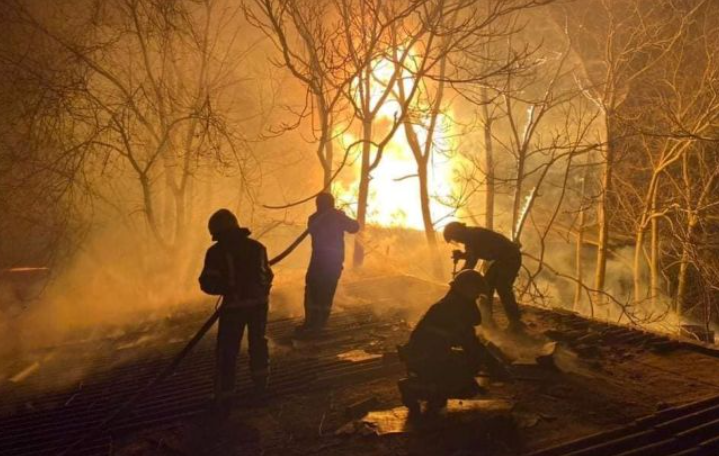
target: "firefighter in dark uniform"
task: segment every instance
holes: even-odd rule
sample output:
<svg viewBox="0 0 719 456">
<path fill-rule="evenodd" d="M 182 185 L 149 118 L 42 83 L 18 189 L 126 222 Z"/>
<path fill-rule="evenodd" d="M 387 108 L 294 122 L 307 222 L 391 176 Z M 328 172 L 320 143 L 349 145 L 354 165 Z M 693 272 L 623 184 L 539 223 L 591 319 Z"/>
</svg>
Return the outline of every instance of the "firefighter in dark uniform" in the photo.
<svg viewBox="0 0 719 456">
<path fill-rule="evenodd" d="M 308 218 L 308 228 L 312 242 L 312 250 L 310 262 L 306 275 L 306 283 L 304 299 L 305 317 L 304 323 L 297 328 L 298 335 L 307 335 L 316 333 L 324 328 L 330 315 L 336 289 L 343 269 L 344 255 L 344 233 L 358 233 L 359 223 L 334 207 L 335 203 L 333 195 L 327 193 L 321 193 L 316 198 L 316 212 Z"/>
<path fill-rule="evenodd" d="M 465 252 L 455 251 L 455 259 L 464 259 L 465 263 L 461 269 L 474 269 L 479 259 L 492 262 L 484 275 L 489 287 L 489 299 L 482 309 L 485 319 L 485 325 L 493 325 L 492 312 L 492 299 L 495 289 L 499 296 L 509 322 L 509 329 L 513 331 L 521 331 L 525 328 L 521 320 L 520 310 L 513 291 L 513 285 L 518 275 L 521 265 L 521 253 L 519 245 L 502 235 L 491 230 L 479 227 L 469 227 L 459 222 L 451 222 L 444 229 L 444 239 L 448 242 L 457 242 L 465 245 Z"/>
<path fill-rule="evenodd" d="M 436 411 L 445 406 L 448 398 L 470 398 L 482 390 L 473 378 L 480 368 L 485 368 L 489 374 L 506 378 L 506 370 L 488 351 L 475 334 L 475 327 L 481 323 L 481 315 L 477 305 L 477 299 L 482 295 L 486 295 L 488 288 L 485 280 L 479 272 L 472 270 L 464 270 L 459 273 L 451 283 L 451 287 L 447 295 L 431 307 L 421 319 L 412 332 L 408 343 L 399 348 L 399 355 L 406 364 L 409 376 L 398 383 L 403 402 L 413 414 L 419 411 L 419 400 L 427 400 L 428 411 Z"/>
<path fill-rule="evenodd" d="M 267 386 L 269 371 L 269 361 L 268 344 L 265 336 L 268 308 L 268 298 L 273 276 L 264 245 L 250 238 L 250 230 L 240 227 L 234 214 L 226 209 L 220 209 L 209 220 L 209 230 L 215 243 L 207 251 L 203 270 L 199 279 L 201 289 L 208 294 L 223 296 L 217 338 L 215 384 L 215 402 L 221 413 L 229 413 L 235 389 L 236 361 L 245 327 L 248 331 L 250 373 L 257 395 L 263 394 Z"/>
</svg>

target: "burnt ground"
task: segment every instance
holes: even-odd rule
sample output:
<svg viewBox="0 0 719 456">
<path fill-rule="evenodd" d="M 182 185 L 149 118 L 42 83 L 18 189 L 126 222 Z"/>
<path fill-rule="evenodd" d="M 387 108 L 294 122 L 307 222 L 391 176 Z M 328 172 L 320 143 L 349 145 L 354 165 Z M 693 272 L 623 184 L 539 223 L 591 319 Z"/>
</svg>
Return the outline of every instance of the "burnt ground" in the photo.
<svg viewBox="0 0 719 456">
<path fill-rule="evenodd" d="M 150 399 L 133 415 L 105 433 L 111 442 L 101 451 L 119 455 L 262 454 L 451 454 L 520 455 L 580 437 L 620 427 L 667 408 L 719 395 L 719 359 L 714 351 L 603 323 L 591 323 L 565 312 L 525 307 L 528 336 L 508 339 L 501 330 L 484 333 L 506 353 L 516 379 L 499 383 L 483 376 L 480 380 L 489 392 L 478 402 L 452 402 L 444 415 L 405 424 L 395 382 L 404 374 L 393 354 L 396 345 L 407 339 L 412 321 L 444 291 L 442 287 L 405 277 L 399 278 L 347 280 L 338 298 L 337 311 L 327 338 L 299 343 L 289 336 L 296 320 L 279 316 L 269 330 L 272 339 L 274 375 L 271 395 L 266 404 L 258 404 L 241 392 L 231 419 L 218 425 L 206 411 L 211 383 L 212 340 L 210 336 L 157 394 L 165 399 Z M 113 408 L 134 388 L 139 388 L 180 346 L 202 319 L 185 316 L 159 330 L 156 326 L 103 342 L 109 345 L 122 343 L 121 355 L 93 354 L 88 345 L 60 354 L 49 351 L 25 378 L 1 384 L 6 393 L 0 423 L 6 431 L 0 446 L 8 454 L 57 454 L 58 443 L 33 450 L 23 442 L 24 429 L 42 421 L 46 434 L 60 430 L 74 419 L 91 423 Z M 400 415 L 383 423 L 398 428 L 386 435 L 383 430 L 363 423 L 363 413 L 369 411 L 372 416 Z M 50 394 L 38 379 L 44 376 L 68 377 Z M 82 357 L 95 360 L 73 374 L 72 364 Z M 553 349 L 549 362 L 535 363 L 536 356 Z M 75 437 L 92 426 L 79 426 L 64 434 Z M 96 396 L 81 407 L 83 394 Z M 501 308 L 496 310 L 499 327 L 503 325 Z M 90 410 L 103 412 L 91 416 Z"/>
</svg>

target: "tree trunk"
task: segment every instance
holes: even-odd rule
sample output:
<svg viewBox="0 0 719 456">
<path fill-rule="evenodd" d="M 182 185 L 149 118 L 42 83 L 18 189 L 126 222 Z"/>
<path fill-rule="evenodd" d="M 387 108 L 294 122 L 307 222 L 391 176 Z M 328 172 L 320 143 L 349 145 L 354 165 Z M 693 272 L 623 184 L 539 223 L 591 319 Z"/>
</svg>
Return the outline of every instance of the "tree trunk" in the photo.
<svg viewBox="0 0 719 456">
<path fill-rule="evenodd" d="M 437 244 L 436 235 L 431 216 L 430 197 L 428 187 L 428 159 L 426 158 L 418 162 L 418 169 L 420 192 L 420 200 L 422 212 L 423 222 L 425 230 L 425 236 L 429 247 L 432 266 L 432 274 L 438 279 L 443 279 L 444 277 L 442 265 Z"/>
<path fill-rule="evenodd" d="M 422 217 L 424 230 L 430 253 L 432 264 L 432 274 L 439 279 L 443 278 L 442 268 L 438 250 L 435 232 L 431 214 L 430 198 L 428 186 L 429 186 L 428 166 L 430 158 L 431 149 L 427 149 L 427 153 L 425 154 L 415 132 L 413 124 L 409 120 L 408 116 L 404 116 L 403 125 L 407 142 L 411 149 L 417 165 L 420 201 L 420 206 Z M 404 92 L 401 86 L 399 90 L 401 100 L 404 100 Z M 432 141 L 432 138 L 428 135 L 427 141 Z"/>
<path fill-rule="evenodd" d="M 659 245 L 660 241 L 659 236 L 659 220 L 657 217 L 653 217 L 651 221 L 650 240 L 650 263 L 649 267 L 650 281 L 650 298 L 654 309 L 657 309 L 658 297 L 660 291 L 659 286 Z M 652 206 L 652 214 L 657 210 L 656 193 L 655 191 Z"/>
<path fill-rule="evenodd" d="M 150 180 L 145 175 L 141 175 L 139 178 L 143 195 L 143 204 L 147 222 L 151 232 L 156 241 L 161 247 L 166 248 L 167 244 L 161 234 L 157 222 L 153 201 L 152 189 Z"/>
<path fill-rule="evenodd" d="M 403 121 L 403 125 L 407 142 L 411 149 L 417 165 L 420 201 L 420 205 L 425 235 L 430 248 L 436 248 L 436 238 L 431 215 L 430 199 L 428 187 L 429 183 L 428 173 L 429 155 L 424 154 L 420 143 L 413 126 L 406 115 Z M 427 142 L 433 139 L 428 137 Z"/>
<path fill-rule="evenodd" d="M 573 304 L 573 310 L 577 311 L 581 303 L 583 291 L 583 261 L 582 248 L 584 241 L 584 228 L 586 221 L 586 212 L 584 202 L 586 187 L 586 176 L 582 179 L 580 201 L 580 208 L 577 234 L 576 237 L 575 262 L 575 272 L 577 281 L 575 287 L 575 292 Z"/>
<path fill-rule="evenodd" d="M 434 144 L 444 93 L 445 82 L 444 78 L 446 73 L 447 61 L 447 56 L 445 53 L 441 58 L 439 66 L 439 81 L 434 101 L 432 106 L 426 141 L 424 145 L 424 153 L 420 156 L 418 161 L 420 188 L 420 194 L 423 222 L 428 243 L 432 249 L 436 252 L 436 242 L 434 228 L 431 215 L 430 206 L 430 200 L 428 190 L 428 165 L 431 160 Z"/>
<path fill-rule="evenodd" d="M 605 127 L 606 151 L 601 183 L 601 193 L 598 204 L 598 242 L 595 281 L 595 288 L 600 292 L 604 290 L 606 279 L 606 268 L 608 248 L 610 216 L 609 209 L 609 194 L 612 189 L 614 150 L 612 131 L 610 125 L 610 113 L 605 112 Z"/>
<path fill-rule="evenodd" d="M 362 126 L 362 136 L 363 142 L 361 162 L 360 180 L 358 198 L 357 220 L 360 226 L 360 231 L 355 237 L 353 257 L 353 267 L 359 267 L 363 265 L 365 251 L 363 244 L 369 194 L 370 174 L 371 145 L 372 121 L 364 120 Z"/>
<path fill-rule="evenodd" d="M 645 241 L 647 224 L 650 223 L 654 230 L 656 203 L 656 195 L 659 176 L 659 172 L 654 169 L 647 191 L 647 196 L 642 213 L 639 219 L 637 229 L 633 265 L 633 273 L 634 301 L 639 303 L 641 294 L 642 282 L 641 260 Z M 649 296 L 652 296 L 653 289 L 650 285 L 650 292 Z M 651 246 L 653 246 L 654 239 L 650 237 Z M 650 263 L 650 274 L 654 266 Z"/>
<path fill-rule="evenodd" d="M 329 135 L 324 145 L 325 153 L 325 164 L 323 167 L 323 179 L 324 187 L 327 191 L 331 191 L 331 187 L 333 170 L 333 159 L 334 161 L 333 152 L 332 128 L 331 123 L 328 128 L 329 131 Z"/>
<path fill-rule="evenodd" d="M 481 88 L 482 104 L 483 102 L 482 110 L 484 117 L 484 140 L 485 152 L 484 156 L 485 172 L 485 227 L 490 230 L 494 230 L 494 222 L 495 184 L 495 176 L 493 150 L 492 127 L 493 120 L 490 116 L 488 104 L 489 99 L 486 87 Z"/>
<path fill-rule="evenodd" d="M 687 310 L 688 284 L 690 264 L 690 250 L 695 224 L 693 220 L 693 214 L 689 213 L 688 216 L 689 219 L 687 229 L 686 238 L 683 243 L 682 250 L 682 255 L 680 261 L 680 268 L 676 296 L 676 304 L 675 311 L 680 322 L 683 322 L 683 318 L 686 310 Z"/>
<path fill-rule="evenodd" d="M 436 248 L 436 237 L 431 216 L 430 197 L 428 187 L 428 170 L 427 168 L 428 160 L 424 159 L 418 162 L 419 187 L 421 208 L 426 240 L 431 248 Z"/>
<path fill-rule="evenodd" d="M 316 97 L 321 130 L 320 135 L 320 144 L 318 148 L 319 159 L 323 169 L 323 188 L 329 191 L 332 177 L 333 157 L 333 141 L 331 113 L 328 110 L 322 95 L 318 94 Z"/>
<path fill-rule="evenodd" d="M 633 265 L 633 286 L 634 288 L 633 299 L 635 303 L 641 301 L 642 290 L 642 278 L 641 261 L 644 243 L 645 241 L 645 230 L 640 220 L 640 225 L 637 230 L 635 242 Z"/>
<path fill-rule="evenodd" d="M 522 153 L 521 152 L 518 161 L 518 166 L 517 179 L 514 191 L 512 213 L 512 240 L 517 241 L 517 234 L 520 217 L 523 185 L 523 177 L 525 161 Z"/>
<path fill-rule="evenodd" d="M 518 144 L 517 171 L 517 179 L 514 190 L 512 216 L 512 241 L 519 241 L 519 226 L 522 215 L 522 198 L 523 186 L 525 177 L 524 172 L 526 165 L 526 160 L 529 147 L 529 137 L 531 128 L 534 121 L 535 106 L 531 104 L 528 114 L 520 144 Z"/>
</svg>

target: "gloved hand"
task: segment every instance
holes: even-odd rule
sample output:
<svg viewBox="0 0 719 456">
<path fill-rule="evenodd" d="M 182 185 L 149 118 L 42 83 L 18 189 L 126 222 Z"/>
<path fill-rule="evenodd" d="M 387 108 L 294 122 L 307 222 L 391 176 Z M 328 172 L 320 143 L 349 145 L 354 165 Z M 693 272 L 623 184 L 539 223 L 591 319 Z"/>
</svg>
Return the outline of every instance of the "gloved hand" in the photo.
<svg viewBox="0 0 719 456">
<path fill-rule="evenodd" d="M 452 253 L 452 258 L 454 262 L 464 259 L 466 259 L 466 252 L 464 252 L 460 250 L 453 250 Z"/>
</svg>

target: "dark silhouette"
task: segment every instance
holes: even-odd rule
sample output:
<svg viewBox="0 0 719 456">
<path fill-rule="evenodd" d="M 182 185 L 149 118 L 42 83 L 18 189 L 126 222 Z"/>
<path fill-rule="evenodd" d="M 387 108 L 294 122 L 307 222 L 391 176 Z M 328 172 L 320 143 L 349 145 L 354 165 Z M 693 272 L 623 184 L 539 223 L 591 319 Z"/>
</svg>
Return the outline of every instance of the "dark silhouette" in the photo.
<svg viewBox="0 0 719 456">
<path fill-rule="evenodd" d="M 223 413 L 229 413 L 235 388 L 235 373 L 236 361 L 245 327 L 248 331 L 250 373 L 257 394 L 263 394 L 266 388 L 269 372 L 269 354 L 265 333 L 268 309 L 268 298 L 273 276 L 268 260 L 265 247 L 259 242 L 249 238 L 250 230 L 240 227 L 234 213 L 222 208 L 210 217 L 209 230 L 215 243 L 207 251 L 203 270 L 199 279 L 202 290 L 210 295 L 223 295 L 223 304 L 220 312 L 216 354 L 215 399 L 218 409 Z"/>
<path fill-rule="evenodd" d="M 463 270 L 452 281 L 450 291 L 440 301 L 432 305 L 413 330 L 408 343 L 399 348 L 399 354 L 407 366 L 409 377 L 398 382 L 403 402 L 409 408 L 411 413 L 419 412 L 420 400 L 427 400 L 428 411 L 436 411 L 445 406 L 448 398 L 470 398 L 482 390 L 473 378 L 481 366 L 485 367 L 492 375 L 505 376 L 504 368 L 492 357 L 476 335 L 474 327 L 481 323 L 481 315 L 476 302 L 480 295 L 487 293 L 488 287 L 486 282 L 479 272 L 472 270 Z"/>
<path fill-rule="evenodd" d="M 510 325 L 510 330 L 522 330 L 521 313 L 513 291 L 513 285 L 518 275 L 521 265 L 521 253 L 519 245 L 499 233 L 480 227 L 468 227 L 464 224 L 459 222 L 451 222 L 445 228 L 443 233 L 445 241 L 464 244 L 465 252 L 455 251 L 455 259 L 464 259 L 465 262 L 461 269 L 474 269 L 479 259 L 492 262 L 485 274 L 485 278 L 489 286 L 488 295 L 490 299 L 482 308 L 485 318 L 485 325 L 493 325 L 492 312 L 492 300 L 495 289 L 500 298 Z"/>
<path fill-rule="evenodd" d="M 308 228 L 312 241 L 312 253 L 306 276 L 306 283 L 304 299 L 305 315 L 305 322 L 297 328 L 298 334 L 312 334 L 323 329 L 329 318 L 337 285 L 343 269 L 344 255 L 344 232 L 353 233 L 358 232 L 360 227 L 358 223 L 336 208 L 333 196 L 328 193 L 321 193 L 316 198 L 317 211 L 308 218 Z"/>
</svg>

